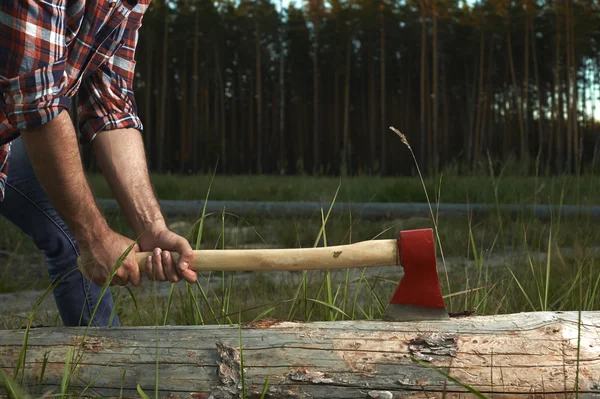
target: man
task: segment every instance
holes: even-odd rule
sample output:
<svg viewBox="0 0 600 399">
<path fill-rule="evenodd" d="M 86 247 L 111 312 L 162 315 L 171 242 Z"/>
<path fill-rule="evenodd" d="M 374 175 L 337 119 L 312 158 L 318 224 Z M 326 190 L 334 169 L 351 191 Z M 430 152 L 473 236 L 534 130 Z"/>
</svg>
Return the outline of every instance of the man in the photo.
<svg viewBox="0 0 600 399">
<path fill-rule="evenodd" d="M 135 258 L 135 251 L 154 251 L 146 261 L 148 279 L 175 282 L 184 279 L 191 283 L 196 281 L 196 273 L 189 268 L 194 253 L 188 241 L 168 229 L 150 184 L 140 132 L 142 124 L 137 115 L 132 86 L 134 74 L 134 53 L 143 15 L 149 5 L 149 0 L 0 0 L 0 213 L 28 235 L 45 256 L 51 281 L 64 278 L 53 292 L 64 325 L 107 325 L 113 304 L 109 291 L 102 298 L 95 317 L 91 319 L 100 291 L 116 262 L 134 242 L 110 229 L 95 203 L 81 163 L 76 132 L 68 113 L 73 95 L 78 93 L 77 110 L 82 141 L 92 147 L 104 175 L 139 239 L 116 273 L 110 284 L 138 286 L 142 280 Z M 180 259 L 176 264 L 170 251 L 180 253 Z M 115 317 L 112 325 L 119 325 L 119 319 Z"/>
</svg>

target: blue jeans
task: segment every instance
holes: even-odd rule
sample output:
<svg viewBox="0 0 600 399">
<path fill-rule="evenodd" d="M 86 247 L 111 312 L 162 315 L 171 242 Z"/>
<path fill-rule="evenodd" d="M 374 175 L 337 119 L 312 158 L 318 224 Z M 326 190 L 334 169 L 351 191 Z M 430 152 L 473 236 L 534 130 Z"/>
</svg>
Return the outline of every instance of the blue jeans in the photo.
<svg viewBox="0 0 600 399">
<path fill-rule="evenodd" d="M 113 301 L 110 290 L 105 291 L 92 322 L 91 316 L 100 295 L 101 287 L 84 277 L 76 266 L 79 253 L 79 247 L 64 222 L 46 196 L 37 179 L 27 156 L 22 140 L 18 138 L 12 142 L 12 149 L 9 159 L 8 177 L 4 201 L 0 202 L 0 214 L 9 220 L 29 236 L 37 247 L 43 254 L 48 266 L 48 271 L 51 284 L 67 274 L 52 292 L 64 326 L 89 325 L 91 320 L 91 326 L 108 326 L 113 305 Z M 116 313 L 112 321 L 113 326 L 120 325 Z"/>
</svg>

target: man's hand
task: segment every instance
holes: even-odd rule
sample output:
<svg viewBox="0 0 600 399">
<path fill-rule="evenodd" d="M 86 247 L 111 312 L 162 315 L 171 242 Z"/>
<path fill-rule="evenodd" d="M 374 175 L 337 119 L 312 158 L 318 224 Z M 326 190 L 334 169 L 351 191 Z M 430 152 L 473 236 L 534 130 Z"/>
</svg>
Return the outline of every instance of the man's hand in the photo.
<svg viewBox="0 0 600 399">
<path fill-rule="evenodd" d="M 197 278 L 197 273 L 189 268 L 194 256 L 192 248 L 186 239 L 163 227 L 143 233 L 138 242 L 140 247 L 141 251 L 150 251 L 154 254 L 146 259 L 145 272 L 149 279 L 174 282 L 178 282 L 183 277 L 187 282 L 192 284 L 196 282 Z M 178 252 L 180 256 L 177 262 L 172 258 L 171 251 Z"/>
<path fill-rule="evenodd" d="M 140 132 L 134 129 L 119 129 L 103 132 L 97 136 L 93 143 L 94 150 L 99 164 L 105 177 L 124 213 L 128 218 L 139 241 L 140 250 L 154 253 L 146 262 L 146 273 L 149 279 L 176 282 L 183 278 L 190 283 L 195 283 L 197 276 L 196 272 L 188 268 L 193 258 L 193 251 L 188 241 L 184 238 L 169 230 L 163 217 L 149 178 L 143 144 Z M 181 258 L 176 263 L 173 258 L 172 252 L 177 252 Z"/>
<path fill-rule="evenodd" d="M 110 276 L 114 267 L 118 261 L 127 251 L 133 245 L 117 270 L 110 284 L 114 284 L 124 286 L 130 283 L 134 286 L 138 286 L 141 282 L 141 276 L 139 267 L 136 261 L 135 253 L 140 251 L 138 244 L 134 241 L 123 236 L 109 229 L 90 245 L 80 245 L 79 269 L 82 271 L 83 275 L 98 285 L 103 286 L 105 282 Z"/>
</svg>

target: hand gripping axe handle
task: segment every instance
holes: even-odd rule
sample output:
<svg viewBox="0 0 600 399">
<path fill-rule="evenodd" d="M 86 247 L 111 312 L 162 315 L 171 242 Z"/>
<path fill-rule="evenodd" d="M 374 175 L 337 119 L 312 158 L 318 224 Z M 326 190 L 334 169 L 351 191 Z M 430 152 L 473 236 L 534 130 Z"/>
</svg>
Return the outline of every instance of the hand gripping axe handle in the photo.
<svg viewBox="0 0 600 399">
<path fill-rule="evenodd" d="M 374 240 L 358 242 L 353 244 L 325 247 L 309 248 L 200 250 L 194 251 L 194 258 L 190 268 L 198 272 L 205 271 L 293 271 L 355 268 L 402 265 L 404 269 L 404 274 L 384 314 L 386 320 L 404 320 L 437 319 L 448 317 L 441 293 L 437 270 L 435 250 L 432 229 L 401 231 L 399 239 Z M 146 259 L 152 252 L 140 252 L 135 254 L 141 271 L 145 269 Z M 176 262 L 180 254 L 172 253 L 173 258 Z"/>
</svg>

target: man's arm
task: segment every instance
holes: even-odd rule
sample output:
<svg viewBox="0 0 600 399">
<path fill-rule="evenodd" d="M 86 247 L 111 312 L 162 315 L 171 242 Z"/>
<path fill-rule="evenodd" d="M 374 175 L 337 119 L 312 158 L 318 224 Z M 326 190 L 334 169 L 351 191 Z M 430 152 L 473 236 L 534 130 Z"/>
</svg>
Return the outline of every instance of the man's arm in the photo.
<svg viewBox="0 0 600 399">
<path fill-rule="evenodd" d="M 76 135 L 68 112 L 61 112 L 56 118 L 40 127 L 21 131 L 22 139 L 36 175 L 50 201 L 64 220 L 77 241 L 82 254 L 82 268 L 86 276 L 101 285 L 105 282 L 113 266 L 133 241 L 111 230 L 97 207 L 83 170 Z M 131 251 L 114 277 L 114 283 L 125 286 L 129 281 L 134 285 L 140 285 L 140 275 L 133 250 Z"/>
<path fill-rule="evenodd" d="M 139 131 L 135 129 L 118 129 L 101 132 L 92 142 L 95 154 L 103 173 L 121 208 L 127 217 L 139 239 L 140 249 L 146 251 L 153 251 L 152 259 L 146 259 L 146 271 L 150 279 L 167 279 L 172 282 L 177 282 L 182 277 L 192 284 L 196 281 L 196 273 L 188 268 L 194 256 L 192 248 L 186 239 L 168 230 L 149 178 L 143 142 Z M 172 258 L 170 251 L 176 251 L 181 255 L 177 266 Z"/>
<path fill-rule="evenodd" d="M 153 255 L 146 260 L 146 273 L 150 279 L 165 280 L 176 282 L 183 278 L 192 283 L 196 281 L 196 273 L 188 268 L 193 258 L 193 251 L 188 241 L 168 229 L 160 210 L 149 179 L 144 148 L 140 133 L 143 127 L 138 115 L 133 88 L 133 82 L 135 75 L 135 50 L 143 15 L 149 4 L 149 0 L 140 0 L 127 18 L 121 40 L 122 46 L 95 71 L 83 79 L 80 87 L 78 105 L 80 129 L 84 141 L 91 141 L 97 159 L 105 177 L 139 239 L 138 243 L 142 251 L 152 251 Z M 181 255 L 177 266 L 172 260 L 171 251 L 176 251 Z"/>
</svg>

